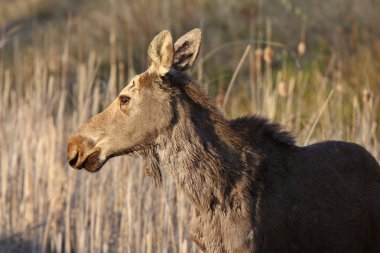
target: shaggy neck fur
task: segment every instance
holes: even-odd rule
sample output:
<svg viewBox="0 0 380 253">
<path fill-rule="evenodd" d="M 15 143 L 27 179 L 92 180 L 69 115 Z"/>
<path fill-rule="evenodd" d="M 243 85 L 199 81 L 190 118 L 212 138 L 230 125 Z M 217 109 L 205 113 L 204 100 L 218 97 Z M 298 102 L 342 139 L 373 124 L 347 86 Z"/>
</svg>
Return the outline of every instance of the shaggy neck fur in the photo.
<svg viewBox="0 0 380 253">
<path fill-rule="evenodd" d="M 158 137 L 159 146 L 156 150 L 156 156 L 150 156 L 153 166 L 167 169 L 173 176 L 178 186 L 185 192 L 197 209 L 207 211 L 216 207 L 226 208 L 232 205 L 233 191 L 238 190 L 244 195 L 244 189 L 237 189 L 247 187 L 246 183 L 253 182 L 255 174 L 254 168 L 258 169 L 260 161 L 260 153 L 266 148 L 276 146 L 294 146 L 294 138 L 286 132 L 281 130 L 279 126 L 259 117 L 240 118 L 232 121 L 227 120 L 204 94 L 199 85 L 193 82 L 185 75 L 174 76 L 169 77 L 173 87 L 171 92 L 176 93 L 172 104 L 174 117 L 172 129 L 163 135 Z"/>
<path fill-rule="evenodd" d="M 232 251 L 232 249 L 242 249 L 252 242 L 253 226 L 255 222 L 255 213 L 257 198 L 261 191 L 260 179 L 259 179 L 263 149 L 270 149 L 276 153 L 274 146 L 291 146 L 295 144 L 288 133 L 280 131 L 278 126 L 258 117 L 242 118 L 230 121 L 225 119 L 200 89 L 199 85 L 193 83 L 185 77 L 176 78 L 170 81 L 175 86 L 170 88 L 174 98 L 172 102 L 173 114 L 173 126 L 166 133 L 158 136 L 155 150 L 150 157 L 154 170 L 160 176 L 159 167 L 166 169 L 172 174 L 177 185 L 187 196 L 195 208 L 196 213 L 192 220 L 193 240 L 197 242 L 200 247 L 206 247 L 212 241 L 217 241 L 209 252 L 217 252 Z M 229 244 L 230 250 L 224 247 Z M 233 241 L 227 244 L 226 240 Z"/>
<path fill-rule="evenodd" d="M 227 139 L 223 135 L 225 127 L 228 127 L 225 119 L 213 108 L 207 108 L 207 104 L 198 104 L 206 101 L 194 101 L 194 97 L 187 97 L 188 94 L 197 90 L 191 90 L 193 87 L 188 86 L 186 94 L 177 101 L 175 106 L 177 121 L 170 132 L 166 136 L 162 136 L 160 148 L 158 149 L 159 159 L 162 168 L 167 169 L 173 176 L 177 184 L 186 194 L 194 205 L 200 210 L 207 211 L 213 208 L 217 204 L 224 203 L 226 194 L 228 190 L 229 173 L 239 166 L 239 155 L 233 152 L 231 140 Z"/>
</svg>

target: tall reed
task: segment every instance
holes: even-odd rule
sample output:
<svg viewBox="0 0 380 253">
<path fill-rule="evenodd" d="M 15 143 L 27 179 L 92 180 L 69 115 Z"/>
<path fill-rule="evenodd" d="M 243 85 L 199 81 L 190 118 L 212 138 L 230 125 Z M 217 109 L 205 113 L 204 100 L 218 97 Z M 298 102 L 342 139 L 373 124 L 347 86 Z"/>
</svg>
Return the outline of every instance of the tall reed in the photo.
<svg viewBox="0 0 380 253">
<path fill-rule="evenodd" d="M 0 252 L 199 252 L 189 238 L 187 224 L 190 209 L 185 196 L 177 191 L 175 186 L 165 172 L 163 189 L 159 191 L 145 174 L 145 161 L 131 157 L 114 158 L 97 175 L 70 169 L 65 160 L 67 137 L 84 122 L 107 106 L 130 78 L 145 67 L 145 50 L 151 36 L 157 31 L 156 27 L 173 27 L 175 32 L 184 33 L 189 25 L 171 7 L 152 4 L 149 14 L 142 12 L 149 2 L 129 3 L 114 0 L 110 5 L 110 19 L 95 11 L 88 20 L 72 15 L 65 19 L 63 30 L 31 28 L 31 42 L 24 43 L 22 35 L 14 36 L 0 47 Z M 228 118 L 252 113 L 259 113 L 281 123 L 298 137 L 297 142 L 301 145 L 325 139 L 339 139 L 356 142 L 363 145 L 379 160 L 380 156 L 378 129 L 380 107 L 378 94 L 373 85 L 367 85 L 365 89 L 353 89 L 348 85 L 349 79 L 340 68 L 322 68 L 315 66 L 310 70 L 293 63 L 302 61 L 307 48 L 303 47 L 302 54 L 297 55 L 283 44 L 271 41 L 273 23 L 268 20 L 258 22 L 266 29 L 252 29 L 251 37 L 244 41 L 224 42 L 220 36 L 217 42 L 220 49 L 209 55 L 207 51 L 203 51 L 191 75 L 201 77 L 209 89 L 210 95 L 225 111 Z M 93 32 L 95 37 L 106 30 L 106 42 L 101 48 L 83 35 Z M 151 17 L 162 12 L 161 8 L 173 15 L 173 19 L 163 18 L 158 20 L 159 25 L 153 26 Z M 208 34 L 213 32 L 205 26 L 204 48 L 208 49 L 216 43 Z M 104 18 L 104 24 L 99 24 L 98 31 L 91 31 L 91 19 Z M 132 22 L 137 13 L 144 13 L 145 20 L 141 20 L 139 30 Z M 331 55 L 331 66 L 339 65 L 340 58 Z M 194 7 L 184 4 L 181 11 L 195 12 Z M 120 10 L 131 14 L 120 16 Z M 198 7 L 207 3 L 199 0 Z M 224 14 L 221 7 L 219 15 Z M 120 24 L 126 25 L 120 30 Z"/>
</svg>

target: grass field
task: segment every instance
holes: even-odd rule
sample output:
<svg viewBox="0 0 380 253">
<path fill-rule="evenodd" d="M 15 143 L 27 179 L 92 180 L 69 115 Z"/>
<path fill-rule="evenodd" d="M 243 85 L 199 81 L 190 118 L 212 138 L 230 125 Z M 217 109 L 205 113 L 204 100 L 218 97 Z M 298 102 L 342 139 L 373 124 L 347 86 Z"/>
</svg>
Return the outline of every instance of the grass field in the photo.
<svg viewBox="0 0 380 253">
<path fill-rule="evenodd" d="M 380 75 L 379 2 L 368 0 L 325 1 L 321 2 L 294 0 L 249 1 L 207 0 L 122 1 L 26 0 L 8 1 L 0 0 L 0 252 L 199 252 L 188 237 L 187 226 L 189 204 L 164 172 L 163 189 L 157 189 L 146 174 L 144 160 L 131 157 L 114 158 L 97 175 L 71 169 L 65 161 L 68 136 L 84 122 L 107 106 L 132 76 L 146 69 L 146 50 L 154 35 L 165 28 L 171 30 L 176 38 L 195 26 L 203 29 L 202 51 L 190 75 L 203 83 L 207 91 L 229 118 L 256 113 L 281 123 L 296 135 L 298 144 L 303 145 L 326 139 L 336 139 L 356 142 L 363 145 L 379 160 Z"/>
</svg>

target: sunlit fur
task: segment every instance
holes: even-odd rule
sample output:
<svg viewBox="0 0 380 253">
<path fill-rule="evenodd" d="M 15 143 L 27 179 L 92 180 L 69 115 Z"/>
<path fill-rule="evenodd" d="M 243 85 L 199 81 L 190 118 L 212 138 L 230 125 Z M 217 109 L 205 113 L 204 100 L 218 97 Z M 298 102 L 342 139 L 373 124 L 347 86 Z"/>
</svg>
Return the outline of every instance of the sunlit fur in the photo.
<svg viewBox="0 0 380 253">
<path fill-rule="evenodd" d="M 227 120 L 203 92 L 199 84 L 191 80 L 184 71 L 193 64 L 200 47 L 200 31 L 196 29 L 183 36 L 173 45 L 170 33 L 166 31 L 159 34 L 152 42 L 148 50 L 149 70 L 137 76 L 121 91 L 120 95 L 130 97 L 129 104 L 120 104 L 119 97 L 104 111 L 82 126 L 69 142 L 68 159 L 73 167 L 96 171 L 111 157 L 123 154 L 140 154 L 151 162 L 151 174 L 158 185 L 162 182 L 161 169 L 166 169 L 174 179 L 179 189 L 185 193 L 194 208 L 190 226 L 190 233 L 194 241 L 204 252 L 380 252 L 380 169 L 378 163 L 364 148 L 352 143 L 332 141 L 301 147 L 296 146 L 293 137 L 278 125 L 256 116 Z"/>
</svg>

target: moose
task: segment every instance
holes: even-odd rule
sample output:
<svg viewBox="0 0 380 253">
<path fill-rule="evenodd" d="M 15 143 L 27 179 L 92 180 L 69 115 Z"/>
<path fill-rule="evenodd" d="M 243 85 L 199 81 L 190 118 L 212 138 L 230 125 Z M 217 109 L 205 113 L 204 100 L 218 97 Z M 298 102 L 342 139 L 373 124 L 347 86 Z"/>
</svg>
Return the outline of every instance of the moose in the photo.
<svg viewBox="0 0 380 253">
<path fill-rule="evenodd" d="M 164 30 L 153 39 L 148 49 L 148 70 L 134 77 L 107 108 L 83 125 L 69 140 L 67 155 L 68 162 L 73 168 L 96 172 L 112 157 L 128 154 L 137 154 L 151 162 L 151 174 L 157 183 L 161 183 L 161 169 L 165 169 L 174 179 L 177 186 L 188 197 L 193 209 L 189 226 L 192 239 L 203 252 L 362 252 L 371 253 L 380 252 L 380 166 L 374 157 L 360 145 L 339 141 L 326 141 L 307 146 L 297 146 L 293 136 L 278 125 L 260 116 L 249 116 L 228 120 L 205 94 L 200 84 L 192 80 L 186 72 L 196 60 L 201 44 L 201 29 L 194 29 L 182 36 L 174 43 L 170 31 Z"/>
</svg>

